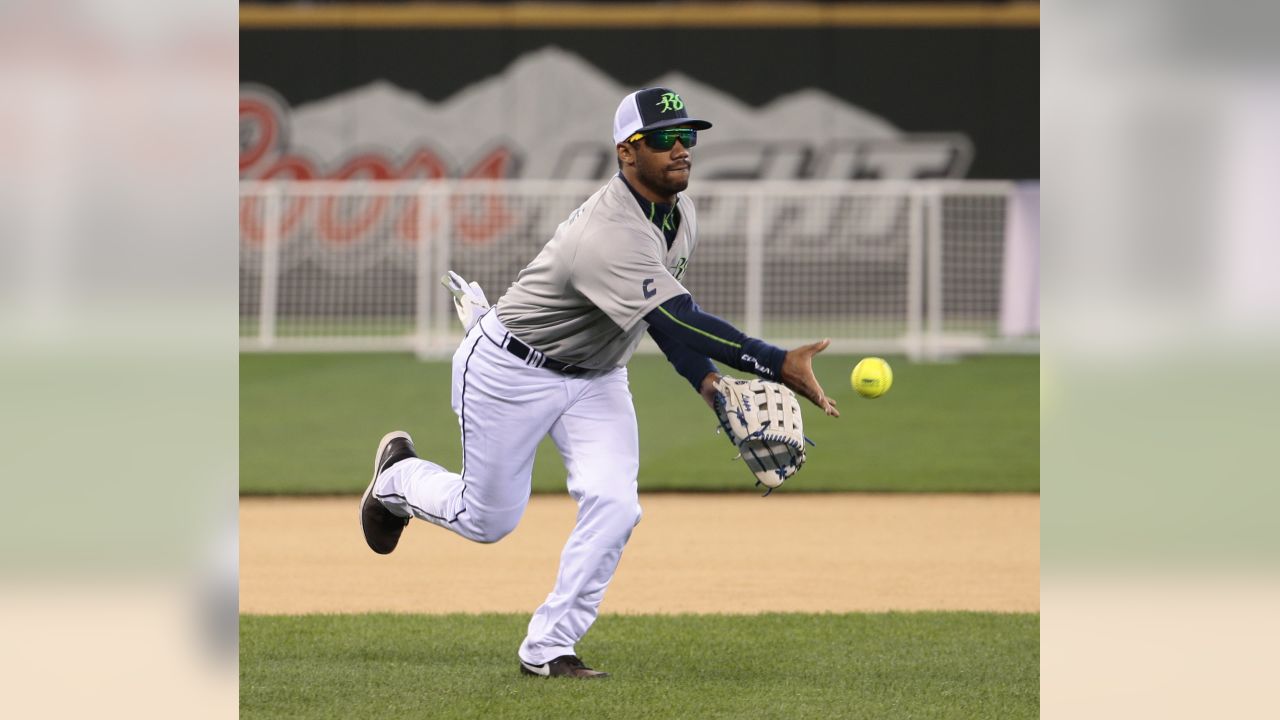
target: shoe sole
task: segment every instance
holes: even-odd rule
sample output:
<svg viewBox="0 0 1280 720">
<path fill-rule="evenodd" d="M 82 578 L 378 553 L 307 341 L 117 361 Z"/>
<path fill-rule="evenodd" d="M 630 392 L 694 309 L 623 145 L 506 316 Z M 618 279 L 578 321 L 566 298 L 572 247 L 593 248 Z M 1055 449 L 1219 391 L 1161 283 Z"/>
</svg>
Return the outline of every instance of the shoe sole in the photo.
<svg viewBox="0 0 1280 720">
<path fill-rule="evenodd" d="M 372 479 L 363 494 L 359 505 L 360 523 L 362 534 L 365 532 L 363 508 L 372 494 L 379 474 L 380 461 L 386 448 L 391 441 L 398 438 L 404 438 L 412 442 L 410 435 L 403 431 L 393 431 L 383 436 L 375 453 Z"/>
<path fill-rule="evenodd" d="M 520 663 L 520 668 L 522 673 L 529 676 L 542 677 L 549 677 L 549 667 L 545 664 L 541 666 L 535 665 L 531 665 L 521 660 Z"/>
<path fill-rule="evenodd" d="M 550 679 L 558 677 L 568 677 L 551 675 L 549 665 L 531 665 L 520 659 L 519 663 L 521 675 Z M 597 674 L 591 676 L 571 678 L 581 680 L 604 679 L 609 677 L 609 673 L 597 671 Z"/>
</svg>

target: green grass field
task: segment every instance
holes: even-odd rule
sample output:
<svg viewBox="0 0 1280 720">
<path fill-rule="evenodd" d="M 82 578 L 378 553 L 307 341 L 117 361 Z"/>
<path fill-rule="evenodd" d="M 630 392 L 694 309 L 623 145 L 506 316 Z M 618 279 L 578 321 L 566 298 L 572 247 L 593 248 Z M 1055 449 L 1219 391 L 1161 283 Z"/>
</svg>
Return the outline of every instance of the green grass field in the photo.
<svg viewBox="0 0 1280 720">
<path fill-rule="evenodd" d="M 858 398 L 849 387 L 848 375 L 857 358 L 846 356 L 818 356 L 815 369 L 826 391 L 838 400 L 844 417 L 833 421 L 806 404 L 806 434 L 817 443 L 804 470 L 781 491 L 943 491 L 1002 492 L 1039 490 L 1039 356 L 981 356 L 950 364 L 915 364 L 890 356 L 896 379 L 890 393 L 876 401 Z M 384 432 L 403 428 L 412 434 L 420 454 L 455 470 L 461 466 L 457 419 L 450 407 L 450 369 L 446 362 L 421 362 L 406 354 L 244 354 L 240 360 L 240 489 L 245 494 L 303 494 L 358 493 L 367 485 L 373 450 Z M 752 478 L 723 436 L 714 433 L 715 418 L 693 391 L 660 356 L 636 356 L 629 367 L 641 433 L 640 490 L 752 491 Z M 565 472 L 557 452 L 548 439 L 539 450 L 532 480 L 535 492 L 562 492 Z"/>
<path fill-rule="evenodd" d="M 518 675 L 515 651 L 529 618 L 522 615 L 340 615 L 289 617 L 241 616 L 241 718 L 343 718 L 405 717 L 548 720 L 558 718 L 710 719 L 891 718 L 1035 718 L 1039 711 L 1039 614 L 939 613 L 880 614 L 724 616 L 602 616 L 578 650 L 589 664 L 614 674 L 602 681 L 545 680 Z"/>
</svg>

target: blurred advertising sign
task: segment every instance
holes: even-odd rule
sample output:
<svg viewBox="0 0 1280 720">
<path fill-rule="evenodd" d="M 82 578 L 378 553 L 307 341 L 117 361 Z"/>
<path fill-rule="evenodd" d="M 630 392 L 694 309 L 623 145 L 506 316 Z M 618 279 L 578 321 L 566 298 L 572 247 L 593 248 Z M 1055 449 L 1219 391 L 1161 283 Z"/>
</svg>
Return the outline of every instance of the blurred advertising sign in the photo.
<svg viewBox="0 0 1280 720">
<path fill-rule="evenodd" d="M 522 55 L 498 75 L 479 80 L 439 103 L 379 80 L 292 108 L 271 88 L 253 83 L 240 86 L 240 178 L 245 179 L 355 179 L 506 178 L 603 179 L 617 170 L 610 126 L 617 103 L 631 90 L 580 57 L 552 46 Z M 906 179 L 964 177 L 974 154 L 969 139 L 961 133 L 907 134 L 888 121 L 825 92 L 810 88 L 789 92 L 760 107 L 750 106 L 715 88 L 678 73 L 669 73 L 648 83 L 676 88 L 689 103 L 694 115 L 712 121 L 716 127 L 700 135 L 695 168 L 697 179 L 780 180 Z"/>
</svg>

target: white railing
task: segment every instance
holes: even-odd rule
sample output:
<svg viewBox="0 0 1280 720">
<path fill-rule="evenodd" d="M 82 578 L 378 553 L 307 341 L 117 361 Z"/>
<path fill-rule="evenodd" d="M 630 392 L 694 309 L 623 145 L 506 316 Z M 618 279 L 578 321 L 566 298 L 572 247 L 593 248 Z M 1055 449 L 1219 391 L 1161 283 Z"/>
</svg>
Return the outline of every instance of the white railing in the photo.
<svg viewBox="0 0 1280 720">
<path fill-rule="evenodd" d="M 926 359 L 968 352 L 1038 352 L 1038 337 L 1006 338 L 998 335 L 1011 183 L 962 181 L 876 182 L 698 182 L 690 193 L 698 209 L 699 244 L 683 281 L 702 307 L 753 335 L 787 347 L 829 336 L 836 351 L 898 353 Z M 597 182 L 521 180 L 517 181 L 335 182 L 241 182 L 240 343 L 244 351 L 299 351 L 412 350 L 424 357 L 445 357 L 456 347 L 461 331 L 439 278 L 448 268 L 481 283 L 492 301 L 498 298 L 572 210 L 601 185 Z"/>
</svg>

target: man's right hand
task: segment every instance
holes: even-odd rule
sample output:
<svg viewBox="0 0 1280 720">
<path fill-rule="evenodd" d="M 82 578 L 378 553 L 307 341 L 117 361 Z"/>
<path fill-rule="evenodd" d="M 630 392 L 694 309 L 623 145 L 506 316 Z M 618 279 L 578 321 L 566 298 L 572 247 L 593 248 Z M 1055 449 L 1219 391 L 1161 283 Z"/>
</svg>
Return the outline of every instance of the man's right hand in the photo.
<svg viewBox="0 0 1280 720">
<path fill-rule="evenodd" d="M 812 358 L 831 344 L 829 338 L 821 341 L 788 351 L 783 362 L 781 380 L 784 385 L 822 409 L 828 416 L 840 417 L 835 400 L 826 396 L 812 369 Z"/>
</svg>

